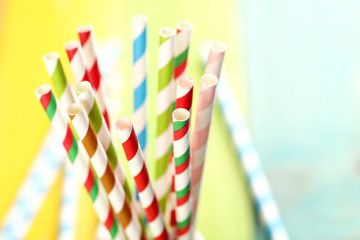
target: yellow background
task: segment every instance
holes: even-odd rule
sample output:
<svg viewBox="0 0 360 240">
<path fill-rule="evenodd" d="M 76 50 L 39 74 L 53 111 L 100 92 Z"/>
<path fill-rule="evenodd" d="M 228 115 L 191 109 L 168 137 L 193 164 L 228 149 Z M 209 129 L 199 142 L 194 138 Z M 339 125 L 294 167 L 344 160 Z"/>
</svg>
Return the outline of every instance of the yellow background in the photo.
<svg viewBox="0 0 360 240">
<path fill-rule="evenodd" d="M 164 26 L 174 26 L 178 20 L 189 20 L 195 24 L 190 48 L 189 65 L 189 76 L 195 80 L 197 86 L 202 73 L 199 51 L 199 46 L 204 38 L 224 41 L 228 46 L 225 63 L 243 107 L 243 90 L 241 50 L 241 24 L 238 20 L 235 2 L 228 0 L 220 1 L 216 0 L 150 1 L 110 1 L 36 0 L 31 1 L 9 0 L 2 2 L 0 25 L 0 67 L 1 91 L 0 98 L 2 105 L 0 128 L 0 223 L 1 223 L 17 192 L 49 128 L 49 122 L 33 92 L 40 84 L 51 83 L 42 60 L 42 55 L 51 51 L 59 51 L 69 79 L 72 82 L 67 59 L 63 46 L 69 40 L 77 39 L 75 28 L 83 24 L 93 24 L 98 39 L 113 37 L 121 37 L 124 43 L 124 52 L 122 60 L 122 66 L 126 89 L 131 90 L 131 41 L 130 18 L 132 14 L 142 13 L 149 16 L 149 62 L 150 110 L 154 111 L 156 84 L 158 29 Z M 207 239 L 227 239 L 232 238 L 251 239 L 253 235 L 253 220 L 251 203 L 241 168 L 237 164 L 236 156 L 218 108 L 215 107 L 206 164 L 198 216 L 198 228 Z M 56 239 L 62 175 L 61 174 L 49 194 L 28 235 L 28 239 Z M 81 206 L 79 212 L 77 239 L 93 239 L 97 219 L 85 190 L 81 188 Z M 130 100 L 130 104 L 123 102 L 125 115 L 131 115 L 132 104 Z M 123 98 L 132 99 L 132 94 L 126 94 Z M 150 130 L 150 137 L 154 136 L 154 130 Z M 197 97 L 197 88 L 195 88 L 195 101 Z"/>
</svg>

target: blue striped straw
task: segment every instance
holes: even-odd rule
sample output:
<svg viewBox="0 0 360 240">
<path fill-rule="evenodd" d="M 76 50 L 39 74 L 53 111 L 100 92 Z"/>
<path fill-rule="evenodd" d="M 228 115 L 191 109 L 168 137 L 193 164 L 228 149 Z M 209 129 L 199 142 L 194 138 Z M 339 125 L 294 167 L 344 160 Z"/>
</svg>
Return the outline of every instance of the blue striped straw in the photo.
<svg viewBox="0 0 360 240">
<path fill-rule="evenodd" d="M 226 72 L 223 70 L 222 76 L 220 78 L 217 88 L 217 99 L 226 122 L 234 144 L 237 150 L 238 158 L 239 162 L 242 166 L 246 175 L 250 189 L 262 220 L 268 230 L 270 239 L 279 240 L 287 240 L 288 236 L 280 216 L 279 211 L 271 192 L 269 184 L 262 167 L 256 150 L 247 127 L 244 121 L 235 97 L 233 90 L 230 85 Z"/>
<path fill-rule="evenodd" d="M 147 17 L 142 15 L 136 15 L 132 17 L 133 46 L 133 74 L 134 96 L 134 127 L 137 134 L 139 143 L 144 156 L 146 156 L 147 136 L 147 109 L 146 105 L 147 91 L 147 53 L 146 49 L 147 39 Z"/>
<path fill-rule="evenodd" d="M 55 135 L 51 130 L 46 138 L 42 148 L 33 162 L 29 172 L 19 189 L 13 204 L 9 208 L 4 218 L 4 220 L 0 228 L 0 239 L 25 239 L 32 225 L 35 218 L 39 212 L 42 205 L 43 205 L 45 198 L 53 185 L 66 159 L 66 155 L 64 151 L 60 151 L 56 146 L 60 146 L 57 141 L 58 141 Z"/>
</svg>

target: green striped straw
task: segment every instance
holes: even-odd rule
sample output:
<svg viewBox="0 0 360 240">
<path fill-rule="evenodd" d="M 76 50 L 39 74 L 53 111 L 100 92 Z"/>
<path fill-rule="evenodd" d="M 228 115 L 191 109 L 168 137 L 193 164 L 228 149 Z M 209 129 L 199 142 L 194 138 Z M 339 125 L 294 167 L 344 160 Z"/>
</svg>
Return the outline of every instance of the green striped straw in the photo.
<svg viewBox="0 0 360 240">
<path fill-rule="evenodd" d="M 165 211 L 166 203 L 171 184 L 171 170 L 169 162 L 172 155 L 172 133 L 171 114 L 175 107 L 174 88 L 172 78 L 173 78 L 174 52 L 176 31 L 174 28 L 166 27 L 165 28 L 161 28 L 159 32 L 160 36 L 159 56 L 158 63 L 158 83 L 157 106 L 156 146 L 155 147 L 155 191 L 158 198 L 160 207 L 163 213 Z"/>
<path fill-rule="evenodd" d="M 109 160 L 111 167 L 114 171 L 115 176 L 119 181 L 124 188 L 125 193 L 129 202 L 131 202 L 131 193 L 128 182 L 127 182 L 125 177 L 125 173 L 121 165 L 116 152 L 113 142 L 112 142 L 110 133 L 95 96 L 95 94 L 91 86 L 90 82 L 86 81 L 82 81 L 77 84 L 75 88 L 79 98 L 80 102 L 83 106 L 89 118 L 90 122 L 104 149 Z"/>
</svg>

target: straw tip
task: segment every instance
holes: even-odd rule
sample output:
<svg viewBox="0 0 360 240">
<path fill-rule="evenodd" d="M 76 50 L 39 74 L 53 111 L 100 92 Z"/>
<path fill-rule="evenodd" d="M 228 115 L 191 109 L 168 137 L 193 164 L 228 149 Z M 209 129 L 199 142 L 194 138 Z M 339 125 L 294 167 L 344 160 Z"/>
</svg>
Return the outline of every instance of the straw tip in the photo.
<svg viewBox="0 0 360 240">
<path fill-rule="evenodd" d="M 86 25 L 82 25 L 76 28 L 76 32 L 80 33 L 89 32 L 93 31 L 94 27 L 93 29 L 93 25 L 89 24 L 84 24 Z"/>
<path fill-rule="evenodd" d="M 190 117 L 190 112 L 187 110 L 183 108 L 177 108 L 179 109 L 175 109 L 172 114 L 174 123 L 176 121 L 185 121 L 189 119 Z"/>
<path fill-rule="evenodd" d="M 159 32 L 160 36 L 164 38 L 167 38 L 172 37 L 176 35 L 176 30 L 174 28 L 170 27 L 164 27 L 160 29 Z"/>
<path fill-rule="evenodd" d="M 45 84 L 40 86 L 35 90 L 35 92 L 36 96 L 40 97 L 41 96 L 45 94 L 46 94 L 51 91 L 51 86 L 49 84 Z"/>
<path fill-rule="evenodd" d="M 218 52 L 222 53 L 220 52 L 225 52 L 227 49 L 227 45 L 225 43 L 221 42 L 212 42 L 211 47 L 212 51 Z"/>
<path fill-rule="evenodd" d="M 177 82 L 178 86 L 180 86 L 182 88 L 189 89 L 193 87 L 194 86 L 194 82 L 191 78 L 186 76 L 181 76 L 183 77 L 178 78 Z"/>
<path fill-rule="evenodd" d="M 82 106 L 80 103 L 74 103 L 70 105 L 67 110 L 67 114 L 70 116 L 74 116 L 77 115 L 81 112 L 83 107 Z"/>
<path fill-rule="evenodd" d="M 119 131 L 127 130 L 128 129 L 132 127 L 132 123 L 130 119 L 126 117 L 122 117 L 118 119 L 115 123 L 115 129 Z"/>
<path fill-rule="evenodd" d="M 208 86 L 213 86 L 217 84 L 218 83 L 218 79 L 216 75 L 212 74 L 206 74 L 202 76 L 201 81 L 203 83 Z"/>
<path fill-rule="evenodd" d="M 65 50 L 69 50 L 76 49 L 80 47 L 80 42 L 77 40 L 70 40 L 72 41 L 68 41 L 64 46 Z"/>
<path fill-rule="evenodd" d="M 179 21 L 176 25 L 176 28 L 182 31 L 191 31 L 193 29 L 193 25 L 190 21 L 182 20 L 183 21 Z"/>
<path fill-rule="evenodd" d="M 91 86 L 90 82 L 86 81 L 82 81 L 78 83 L 77 83 L 75 87 L 75 91 L 79 94 L 83 93 L 89 90 L 90 88 L 91 90 Z"/>
<path fill-rule="evenodd" d="M 43 55 L 43 61 L 46 62 L 53 61 L 57 61 L 60 57 L 59 53 L 55 52 L 50 52 Z"/>
<path fill-rule="evenodd" d="M 136 14 L 131 17 L 132 21 L 148 22 L 148 18 L 147 15 L 141 14 Z"/>
</svg>

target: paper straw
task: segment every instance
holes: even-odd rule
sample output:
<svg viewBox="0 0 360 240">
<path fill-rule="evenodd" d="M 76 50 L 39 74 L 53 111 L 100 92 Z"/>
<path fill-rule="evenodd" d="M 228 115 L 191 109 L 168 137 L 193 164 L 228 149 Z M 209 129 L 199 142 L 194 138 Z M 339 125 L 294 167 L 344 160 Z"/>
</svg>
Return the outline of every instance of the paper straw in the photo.
<svg viewBox="0 0 360 240">
<path fill-rule="evenodd" d="M 84 54 L 79 41 L 71 41 L 66 43 L 64 47 L 66 51 L 69 60 L 72 73 L 74 77 L 75 82 L 87 81 L 90 82 L 93 87 L 94 87 L 94 83 L 92 78 L 91 77 L 89 72 L 86 67 L 86 63 L 85 59 Z"/>
<path fill-rule="evenodd" d="M 205 70 L 205 74 L 213 74 L 218 78 L 219 78 L 223 61 L 225 53 L 227 49 L 227 47 L 224 43 L 220 42 L 214 42 L 211 44 L 210 51 L 207 61 Z"/>
<path fill-rule="evenodd" d="M 136 133 L 137 131 L 138 140 L 146 161 L 147 127 L 147 71 L 147 17 L 142 15 L 136 15 L 132 17 L 133 52 L 133 75 L 134 97 L 134 126 Z"/>
<path fill-rule="evenodd" d="M 109 205 L 105 196 L 101 193 L 102 189 L 98 183 L 98 180 L 92 171 L 87 160 L 87 158 L 82 145 L 78 145 L 77 140 L 68 122 L 68 117 L 59 106 L 59 104 L 53 94 L 50 85 L 41 85 L 35 92 L 47 115 L 59 139 L 61 139 L 69 159 L 73 165 L 77 175 L 80 180 L 84 185 L 88 192 L 94 204 L 94 208 L 100 219 L 105 225 L 113 238 L 118 238 L 118 224 Z"/>
<path fill-rule="evenodd" d="M 167 197 L 170 189 L 171 181 L 171 170 L 169 162 L 172 154 L 172 135 L 171 114 L 174 109 L 174 88 L 172 83 L 174 55 L 174 43 L 176 33 L 175 29 L 167 27 L 160 29 L 160 41 L 158 65 L 159 72 L 158 81 L 157 110 L 157 124 L 156 135 L 155 158 L 155 191 L 159 201 L 160 209 L 164 212 L 166 205 Z"/>
<path fill-rule="evenodd" d="M 9 207 L 4 216 L 0 229 L 0 239 L 25 239 L 28 234 L 30 229 L 44 202 L 48 193 L 51 189 L 55 181 L 59 175 L 60 170 L 65 160 L 66 155 L 63 151 L 59 151 L 56 147 L 58 140 L 54 132 L 51 130 L 45 139 L 40 151 L 34 159 L 28 172 L 20 186 L 13 203 Z"/>
<path fill-rule="evenodd" d="M 103 87 L 102 78 L 98 64 L 97 55 L 96 43 L 95 38 L 95 34 L 92 25 L 85 25 L 77 28 L 76 30 L 79 36 L 80 42 L 83 49 L 84 54 L 88 71 L 92 80 L 92 84 L 96 93 L 100 109 L 110 130 L 110 118 L 106 106 L 106 102 L 105 95 L 103 91 Z"/>
<path fill-rule="evenodd" d="M 125 173 L 121 165 L 116 152 L 113 142 L 112 142 L 110 133 L 106 125 L 105 120 L 100 110 L 98 105 L 97 100 L 89 82 L 81 82 L 76 85 L 75 89 L 78 94 L 79 101 L 83 106 L 87 114 L 91 124 L 97 136 L 100 141 L 102 146 L 105 151 L 110 163 L 110 165 L 114 172 L 115 176 L 120 182 L 124 189 L 129 202 L 131 202 L 131 193 L 127 180 L 126 182 Z"/>
<path fill-rule="evenodd" d="M 178 239 L 191 239 L 190 225 L 192 213 L 191 184 L 190 154 L 190 121 L 189 123 L 190 116 L 190 112 L 183 108 L 179 108 L 174 111 L 172 115 L 173 123 L 174 148 L 175 168 L 175 188 L 177 201 L 176 208 L 177 236 Z"/>
<path fill-rule="evenodd" d="M 194 25 L 190 22 L 186 21 L 181 21 L 176 24 L 177 32 L 175 43 L 175 50 L 174 71 L 174 78 L 177 79 L 180 77 L 185 76 L 186 74 L 187 59 L 189 48 L 192 30 Z"/>
<path fill-rule="evenodd" d="M 176 108 L 183 108 L 187 110 L 191 113 L 193 94 L 193 90 L 194 82 L 191 78 L 187 77 L 182 77 L 177 80 L 176 94 Z"/>
<path fill-rule="evenodd" d="M 234 144 L 237 150 L 239 163 L 241 164 L 247 177 L 248 183 L 262 219 L 270 234 L 270 239 L 277 240 L 285 240 L 289 238 L 280 216 L 278 208 L 272 194 L 268 181 L 261 164 L 260 160 L 241 112 L 233 90 L 230 85 L 226 72 L 224 72 L 219 83 L 216 95 L 222 112 Z"/>
<path fill-rule="evenodd" d="M 77 215 L 78 209 L 79 185 L 75 183 L 77 180 L 73 169 L 69 167 L 69 163 L 65 162 L 64 169 L 65 171 L 63 180 L 62 193 L 62 198 L 59 217 L 59 226 L 58 239 L 74 239 L 76 236 Z M 55 92 L 59 99 L 61 107 L 65 109 L 71 104 L 77 101 L 77 99 L 74 93 L 67 80 L 60 61 L 58 53 L 54 52 L 43 55 L 43 60 L 49 75 L 50 76 L 55 87 Z"/>
<path fill-rule="evenodd" d="M 75 103 L 68 108 L 67 112 L 71 119 L 74 127 L 78 134 L 83 144 L 93 166 L 94 170 L 98 175 L 100 180 L 104 186 L 111 204 L 115 212 L 120 223 L 124 228 L 126 236 L 130 239 L 144 239 L 138 218 L 132 214 L 131 209 L 126 198 L 124 190 L 119 182 L 115 180 L 115 175 L 109 164 L 106 154 L 92 127 L 84 109 L 81 104 Z"/>
<path fill-rule="evenodd" d="M 198 201 L 203 168 L 205 159 L 206 149 L 211 122 L 213 108 L 215 96 L 216 87 L 218 82 L 218 78 L 214 75 L 210 74 L 205 74 L 201 79 L 199 96 L 196 119 L 194 128 L 193 133 L 191 145 L 191 166 L 192 170 L 191 183 L 193 202 L 193 222 L 195 225 L 195 220 Z"/>
<path fill-rule="evenodd" d="M 121 142 L 127 159 L 129 164 L 130 170 L 134 178 L 137 189 L 139 194 L 140 202 L 145 211 L 146 216 L 149 223 L 149 226 L 154 238 L 158 240 L 163 239 L 168 239 L 168 234 L 166 230 L 162 215 L 159 206 L 156 195 L 154 193 L 149 177 L 145 162 L 144 161 L 140 146 L 138 142 L 136 134 L 134 130 L 130 119 L 126 118 L 119 118 L 115 124 L 115 128 L 118 132 L 119 136 Z"/>
</svg>

